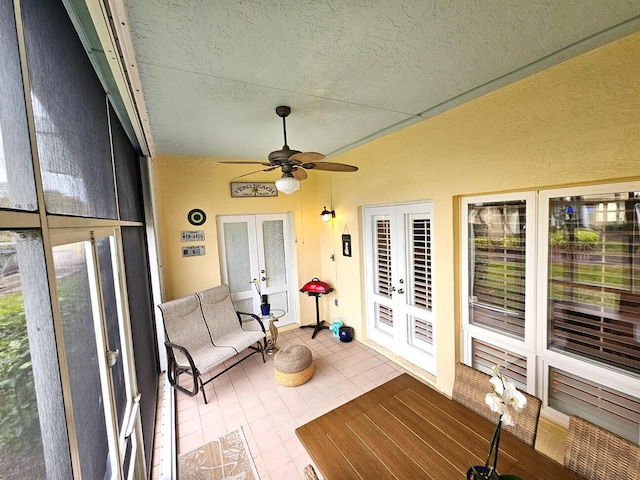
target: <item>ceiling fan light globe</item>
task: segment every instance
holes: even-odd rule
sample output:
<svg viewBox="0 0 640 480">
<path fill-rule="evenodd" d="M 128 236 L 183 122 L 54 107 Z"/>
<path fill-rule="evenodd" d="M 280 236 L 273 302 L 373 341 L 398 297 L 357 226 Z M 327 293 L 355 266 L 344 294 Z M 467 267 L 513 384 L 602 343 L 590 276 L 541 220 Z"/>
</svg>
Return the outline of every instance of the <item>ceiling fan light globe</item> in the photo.
<svg viewBox="0 0 640 480">
<path fill-rule="evenodd" d="M 300 188 L 300 180 L 292 176 L 284 176 L 275 181 L 277 190 L 283 192 L 281 193 L 290 194 L 296 191 Z"/>
</svg>

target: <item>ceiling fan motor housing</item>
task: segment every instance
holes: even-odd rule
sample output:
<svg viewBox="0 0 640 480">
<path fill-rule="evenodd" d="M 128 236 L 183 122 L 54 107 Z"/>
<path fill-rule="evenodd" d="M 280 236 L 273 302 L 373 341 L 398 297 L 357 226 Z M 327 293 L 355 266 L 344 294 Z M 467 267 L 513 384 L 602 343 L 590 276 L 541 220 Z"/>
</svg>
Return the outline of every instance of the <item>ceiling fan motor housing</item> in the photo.
<svg viewBox="0 0 640 480">
<path fill-rule="evenodd" d="M 289 157 L 296 153 L 300 153 L 300 151 L 290 149 L 286 144 L 283 149 L 274 151 L 269 154 L 268 159 L 270 164 L 277 165 L 281 165 L 289 161 Z"/>
</svg>

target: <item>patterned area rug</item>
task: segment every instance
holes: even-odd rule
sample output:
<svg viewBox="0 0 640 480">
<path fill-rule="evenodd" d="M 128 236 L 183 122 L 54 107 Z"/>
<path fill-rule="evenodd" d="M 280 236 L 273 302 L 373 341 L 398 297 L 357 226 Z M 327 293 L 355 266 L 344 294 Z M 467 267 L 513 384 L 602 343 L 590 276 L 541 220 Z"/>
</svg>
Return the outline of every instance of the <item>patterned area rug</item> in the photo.
<svg viewBox="0 0 640 480">
<path fill-rule="evenodd" d="M 179 456 L 179 480 L 259 480 L 242 428 L 227 433 L 218 439 Z"/>
</svg>

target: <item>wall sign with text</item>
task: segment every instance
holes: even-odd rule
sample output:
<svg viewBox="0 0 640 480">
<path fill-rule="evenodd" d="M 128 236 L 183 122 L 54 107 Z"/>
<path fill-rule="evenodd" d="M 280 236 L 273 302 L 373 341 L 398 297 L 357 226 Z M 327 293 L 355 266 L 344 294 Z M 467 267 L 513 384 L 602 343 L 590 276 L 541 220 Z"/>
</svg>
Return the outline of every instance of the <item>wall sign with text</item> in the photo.
<svg viewBox="0 0 640 480">
<path fill-rule="evenodd" d="M 352 255 L 351 242 L 351 235 L 349 234 L 343 234 L 342 237 L 342 250 L 343 256 L 347 257 L 351 257 Z"/>
<path fill-rule="evenodd" d="M 231 198 L 250 197 L 274 197 L 279 195 L 275 185 L 275 182 L 231 182 Z"/>
</svg>

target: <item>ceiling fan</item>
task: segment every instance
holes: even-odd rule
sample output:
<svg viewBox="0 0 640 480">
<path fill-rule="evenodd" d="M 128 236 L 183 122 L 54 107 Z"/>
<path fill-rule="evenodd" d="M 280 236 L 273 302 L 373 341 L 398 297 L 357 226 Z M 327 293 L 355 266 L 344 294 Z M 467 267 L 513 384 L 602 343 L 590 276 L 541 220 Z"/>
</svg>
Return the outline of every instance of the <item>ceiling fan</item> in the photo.
<svg viewBox="0 0 640 480">
<path fill-rule="evenodd" d="M 315 152 L 302 152 L 290 149 L 287 143 L 286 124 L 286 118 L 291 112 L 290 106 L 278 106 L 275 111 L 278 116 L 282 118 L 283 123 L 284 143 L 282 149 L 273 151 L 268 155 L 268 162 L 250 162 L 246 161 L 228 162 L 218 162 L 221 164 L 253 164 L 262 165 L 268 167 L 263 169 L 251 172 L 234 178 L 239 178 L 261 172 L 267 172 L 280 168 L 282 172 L 282 177 L 275 182 L 277 190 L 287 194 L 292 193 L 300 188 L 300 181 L 307 178 L 307 174 L 305 170 L 320 170 L 342 172 L 353 172 L 359 170 L 355 166 L 331 162 L 324 162 L 325 155 Z"/>
</svg>

